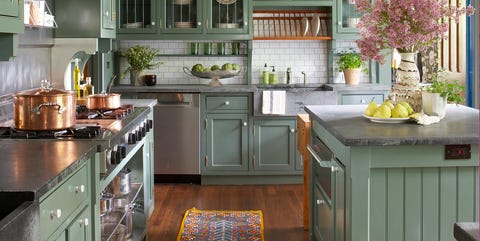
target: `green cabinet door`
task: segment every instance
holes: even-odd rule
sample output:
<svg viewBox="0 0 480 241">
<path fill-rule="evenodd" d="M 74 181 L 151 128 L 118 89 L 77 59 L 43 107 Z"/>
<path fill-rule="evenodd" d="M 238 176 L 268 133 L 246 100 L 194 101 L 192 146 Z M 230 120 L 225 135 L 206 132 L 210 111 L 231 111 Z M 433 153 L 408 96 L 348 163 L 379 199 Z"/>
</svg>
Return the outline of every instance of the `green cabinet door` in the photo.
<svg viewBox="0 0 480 241">
<path fill-rule="evenodd" d="M 60 38 L 115 38 L 115 29 L 112 25 L 112 20 L 114 21 L 116 17 L 116 13 L 113 0 L 85 0 L 81 1 L 73 0 L 64 0 L 60 1 L 55 1 L 55 19 L 58 26 L 55 30 L 55 37 Z"/>
<path fill-rule="evenodd" d="M 205 26 L 207 33 L 234 34 L 247 34 L 249 30 L 250 22 L 249 20 L 250 16 L 249 6 L 248 5 L 249 1 L 247 0 L 226 1 L 208 0 L 206 1 L 201 1 L 207 4 L 205 7 L 206 13 L 206 22 Z M 222 2 L 234 2 L 230 4 L 219 3 Z"/>
<path fill-rule="evenodd" d="M 157 9 L 160 1 L 152 0 L 144 0 L 140 1 L 136 0 L 119 0 L 117 8 L 118 12 L 117 23 L 117 33 L 134 33 L 138 34 L 147 33 L 156 33 L 157 29 Z"/>
<path fill-rule="evenodd" d="M 90 214 L 90 210 L 87 205 L 87 207 L 77 216 L 77 218 L 73 220 L 67 228 L 66 232 L 67 240 L 68 241 L 90 241 L 91 239 L 91 232 L 90 223 L 91 219 Z"/>
<path fill-rule="evenodd" d="M 206 154 L 204 166 L 206 170 L 233 171 L 248 171 L 248 114 L 206 114 Z"/>
<path fill-rule="evenodd" d="M 22 7 L 23 1 L 22 2 L 18 1 L 6 0 L 0 0 L 0 17 L 15 17 L 15 18 L 19 17 L 19 9 Z"/>
<path fill-rule="evenodd" d="M 335 39 L 355 39 L 359 38 L 359 32 L 356 26 L 361 17 L 361 14 L 357 12 L 356 7 L 354 0 L 336 0 L 336 11 L 333 18 L 333 30 L 334 28 L 333 37 Z"/>
<path fill-rule="evenodd" d="M 296 124 L 295 120 L 279 120 L 272 119 L 268 120 L 254 120 L 254 142 L 255 140 L 254 149 L 255 147 L 254 156 L 254 170 L 277 171 L 293 171 L 295 167 L 296 139 Z"/>
<path fill-rule="evenodd" d="M 161 18 L 159 25 L 161 33 L 193 34 L 201 34 L 204 29 L 203 13 L 204 15 L 203 6 L 204 0 L 161 0 L 160 14 Z"/>
</svg>

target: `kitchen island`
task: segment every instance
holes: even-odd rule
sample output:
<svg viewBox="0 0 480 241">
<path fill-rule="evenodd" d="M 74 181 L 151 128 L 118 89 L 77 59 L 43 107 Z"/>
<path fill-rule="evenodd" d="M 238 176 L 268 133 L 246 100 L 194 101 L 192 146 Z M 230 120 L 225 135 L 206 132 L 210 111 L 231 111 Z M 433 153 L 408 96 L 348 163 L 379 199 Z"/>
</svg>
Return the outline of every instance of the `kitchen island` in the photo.
<svg viewBox="0 0 480 241">
<path fill-rule="evenodd" d="M 478 222 L 478 137 L 479 110 L 462 106 L 449 105 L 446 117 L 436 124 L 424 126 L 412 122 L 400 123 L 375 123 L 361 116 L 366 106 L 346 106 L 309 106 L 305 108 L 312 121 L 312 151 L 315 155 L 315 144 L 327 146 L 323 151 L 327 156 L 312 155 L 311 168 L 311 240 L 384 241 L 399 240 L 454 240 L 453 232 L 454 222 Z M 320 174 L 325 169 L 331 170 L 331 179 L 327 183 Z"/>
</svg>

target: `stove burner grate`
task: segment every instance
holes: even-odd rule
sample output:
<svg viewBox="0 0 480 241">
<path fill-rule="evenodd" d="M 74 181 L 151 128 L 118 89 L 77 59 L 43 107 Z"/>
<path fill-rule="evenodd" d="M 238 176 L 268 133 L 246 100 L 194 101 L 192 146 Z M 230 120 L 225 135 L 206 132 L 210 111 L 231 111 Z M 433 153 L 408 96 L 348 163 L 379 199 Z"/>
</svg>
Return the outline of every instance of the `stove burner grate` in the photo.
<svg viewBox="0 0 480 241">
<path fill-rule="evenodd" d="M 91 139 L 96 137 L 101 134 L 101 126 L 86 126 L 84 127 L 75 128 L 70 128 L 62 130 L 56 130 L 34 131 L 28 131 L 20 130 L 10 127 L 0 127 L 0 138 L 23 139 L 77 139 Z"/>
<path fill-rule="evenodd" d="M 79 119 L 123 119 L 128 115 L 132 113 L 133 113 L 134 109 L 133 105 L 123 105 L 119 108 L 115 109 L 100 110 L 102 109 L 94 110 L 96 109 L 87 109 L 86 106 L 77 106 L 76 111 L 77 115 L 76 118 Z"/>
</svg>

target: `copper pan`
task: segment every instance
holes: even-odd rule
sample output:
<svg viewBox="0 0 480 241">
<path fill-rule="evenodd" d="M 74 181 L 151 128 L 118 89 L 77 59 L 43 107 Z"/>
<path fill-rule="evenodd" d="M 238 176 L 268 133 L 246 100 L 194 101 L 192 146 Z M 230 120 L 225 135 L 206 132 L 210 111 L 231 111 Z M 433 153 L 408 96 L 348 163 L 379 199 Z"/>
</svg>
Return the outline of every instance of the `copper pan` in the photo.
<svg viewBox="0 0 480 241">
<path fill-rule="evenodd" d="M 86 96 L 86 108 L 89 109 L 102 110 L 111 109 L 115 109 L 120 108 L 121 104 L 120 98 L 120 94 L 112 93 L 110 93 L 111 86 L 113 82 L 117 75 L 113 75 L 109 82 L 107 86 L 107 92 L 105 93 L 90 95 Z"/>
</svg>

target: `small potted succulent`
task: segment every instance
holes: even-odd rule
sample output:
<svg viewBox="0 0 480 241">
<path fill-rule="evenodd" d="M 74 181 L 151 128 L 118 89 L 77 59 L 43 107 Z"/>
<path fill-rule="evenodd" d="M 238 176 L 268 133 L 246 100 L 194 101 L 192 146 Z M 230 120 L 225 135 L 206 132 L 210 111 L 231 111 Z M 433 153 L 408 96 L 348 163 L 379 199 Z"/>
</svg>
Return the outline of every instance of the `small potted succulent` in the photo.
<svg viewBox="0 0 480 241">
<path fill-rule="evenodd" d="M 441 80 L 438 78 L 438 74 L 432 76 L 433 81 L 428 85 L 425 86 L 422 92 L 422 107 L 425 114 L 430 115 L 434 115 L 443 118 L 446 113 L 446 107 L 447 103 L 453 103 L 457 104 L 464 103 L 465 99 L 463 95 L 465 90 L 465 86 L 459 84 L 457 80 L 453 81 Z M 443 73 L 440 69 L 439 74 Z"/>
<path fill-rule="evenodd" d="M 143 79 L 142 80 L 143 71 L 147 69 L 152 69 L 162 62 L 154 62 L 154 58 L 155 58 L 158 51 L 159 50 L 151 49 L 147 46 L 136 45 L 136 46 L 131 47 L 125 51 L 120 53 L 121 56 L 126 57 L 128 62 L 129 66 L 124 72 L 123 75 L 130 71 L 130 77 L 132 85 L 137 86 L 144 86 Z"/>
<path fill-rule="evenodd" d="M 361 72 L 367 72 L 364 61 L 363 63 L 360 53 L 355 52 L 351 49 L 348 51 L 343 51 L 339 53 L 339 58 L 337 61 L 338 71 L 344 73 L 345 81 L 346 84 L 357 85 L 359 82 Z"/>
</svg>

